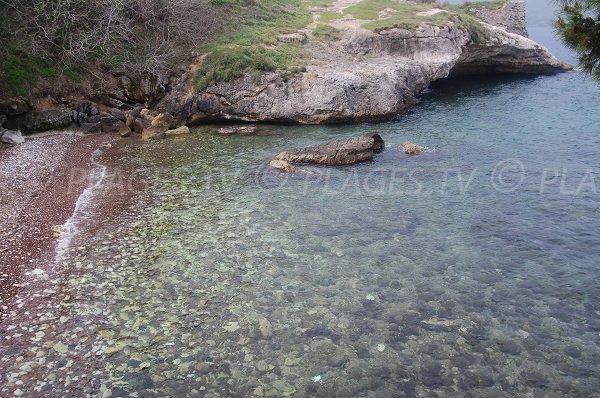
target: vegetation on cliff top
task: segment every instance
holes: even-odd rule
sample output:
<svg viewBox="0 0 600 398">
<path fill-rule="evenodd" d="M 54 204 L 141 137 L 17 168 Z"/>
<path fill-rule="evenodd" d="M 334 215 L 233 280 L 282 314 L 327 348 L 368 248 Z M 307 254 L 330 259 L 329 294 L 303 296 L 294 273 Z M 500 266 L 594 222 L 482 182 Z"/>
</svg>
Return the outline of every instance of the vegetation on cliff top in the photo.
<svg viewBox="0 0 600 398">
<path fill-rule="evenodd" d="M 0 80 L 7 82 L 10 89 L 23 93 L 35 86 L 38 80 L 65 77 L 69 80 L 76 78 L 77 70 L 97 70 L 106 67 L 122 67 L 132 71 L 155 73 L 169 69 L 178 63 L 189 59 L 191 52 L 198 51 L 221 31 L 228 20 L 234 19 L 236 15 L 226 12 L 226 6 L 215 3 L 241 3 L 242 0 L 93 0 L 64 0 L 56 1 L 34 0 L 0 0 Z"/>
<path fill-rule="evenodd" d="M 304 69 L 306 56 L 301 46 L 293 43 L 278 43 L 277 35 L 288 33 L 294 33 L 312 22 L 312 17 L 308 10 L 308 6 L 314 3 L 301 0 L 255 0 L 249 5 L 240 5 L 241 1 L 237 0 L 217 0 L 233 3 L 235 13 L 240 17 L 236 22 L 236 26 L 229 29 L 222 37 L 205 48 L 207 54 L 194 79 L 194 86 L 198 89 L 205 89 L 211 82 L 226 81 L 239 77 L 246 73 L 258 78 L 262 72 L 280 70 L 285 72 L 294 73 Z"/>
</svg>

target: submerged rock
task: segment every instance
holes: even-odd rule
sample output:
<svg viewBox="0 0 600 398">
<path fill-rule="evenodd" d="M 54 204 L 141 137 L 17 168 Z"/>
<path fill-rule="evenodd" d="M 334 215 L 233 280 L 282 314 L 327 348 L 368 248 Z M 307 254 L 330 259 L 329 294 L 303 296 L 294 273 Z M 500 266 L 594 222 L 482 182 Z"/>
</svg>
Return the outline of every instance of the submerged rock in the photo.
<svg viewBox="0 0 600 398">
<path fill-rule="evenodd" d="M 426 148 L 418 145 L 410 141 L 406 141 L 400 145 L 400 149 L 405 153 L 411 155 L 419 154 L 426 150 Z"/>
<path fill-rule="evenodd" d="M 274 157 L 274 161 L 281 161 L 289 163 L 298 163 L 336 166 L 345 165 L 349 165 L 373 159 L 374 154 L 383 151 L 384 141 L 377 133 L 373 133 L 366 136 L 330 141 L 323 144 L 309 147 L 298 150 L 281 152 Z"/>
<path fill-rule="evenodd" d="M 258 127 L 254 126 L 243 126 L 241 127 L 236 127 L 220 128 L 217 132 L 221 135 L 256 135 L 258 132 Z"/>
<path fill-rule="evenodd" d="M 302 171 L 303 170 L 299 168 L 286 161 L 282 160 L 274 159 L 268 164 L 272 167 L 279 170 L 286 172 L 293 173 L 297 173 Z"/>
</svg>

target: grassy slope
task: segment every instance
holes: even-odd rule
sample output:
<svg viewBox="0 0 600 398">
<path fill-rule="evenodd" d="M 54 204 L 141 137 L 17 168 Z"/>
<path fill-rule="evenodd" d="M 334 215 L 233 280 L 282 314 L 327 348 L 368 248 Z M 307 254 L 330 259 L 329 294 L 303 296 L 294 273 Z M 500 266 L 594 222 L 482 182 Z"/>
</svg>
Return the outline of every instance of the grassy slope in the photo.
<svg viewBox="0 0 600 398">
<path fill-rule="evenodd" d="M 311 23 L 313 19 L 307 7 L 317 5 L 327 5 L 328 1 L 280 0 L 256 0 L 252 6 L 233 5 L 233 9 L 240 15 L 240 21 L 229 30 L 233 33 L 226 34 L 219 40 L 207 46 L 206 50 L 208 54 L 194 79 L 194 86 L 200 90 L 205 89 L 211 82 L 220 81 L 227 81 L 241 76 L 246 73 L 258 77 L 262 72 L 280 70 L 285 72 L 294 73 L 304 69 L 306 56 L 301 45 L 292 43 L 283 44 L 277 43 L 277 35 L 295 32 Z"/>
<path fill-rule="evenodd" d="M 227 81 L 241 76 L 246 73 L 258 78 L 262 72 L 279 70 L 285 73 L 294 73 L 304 70 L 306 55 L 301 45 L 277 43 L 277 35 L 284 33 L 293 33 L 309 24 L 312 20 L 309 10 L 309 6 L 326 7 L 332 5 L 333 0 L 256 0 L 254 5 L 246 7 L 242 6 L 243 0 L 217 0 L 232 5 L 241 18 L 233 33 L 227 34 L 206 48 L 208 54 L 194 80 L 195 89 L 202 90 L 215 81 Z M 422 24 L 441 26 L 451 21 L 457 21 L 471 31 L 482 32 L 481 24 L 471 11 L 475 7 L 500 8 L 506 0 L 496 0 L 444 7 L 444 12 L 429 16 L 420 16 L 416 14 L 433 8 L 429 4 L 405 3 L 392 0 L 363 0 L 362 2 L 347 8 L 343 12 L 325 11 L 321 13 L 320 21 L 313 33 L 314 38 L 322 41 L 339 39 L 341 33 L 328 23 L 349 14 L 355 18 L 368 21 L 362 26 L 375 31 L 395 27 L 412 29 Z M 380 13 L 385 10 L 386 16 L 380 19 Z"/>
</svg>

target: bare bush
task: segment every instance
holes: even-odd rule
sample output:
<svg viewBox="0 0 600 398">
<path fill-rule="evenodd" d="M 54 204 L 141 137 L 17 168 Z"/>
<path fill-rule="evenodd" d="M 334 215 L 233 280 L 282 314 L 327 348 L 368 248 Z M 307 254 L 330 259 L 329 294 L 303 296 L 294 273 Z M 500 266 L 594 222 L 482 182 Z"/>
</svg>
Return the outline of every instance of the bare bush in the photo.
<svg viewBox="0 0 600 398">
<path fill-rule="evenodd" d="M 221 11 L 207 0 L 90 0 L 83 2 L 79 0 L 0 0 L 0 6 L 6 9 L 11 18 L 12 41 L 35 56 L 56 61 L 66 66 L 79 65 L 98 60 L 104 63 L 123 66 L 145 72 L 155 72 L 167 69 L 176 61 L 200 46 L 222 26 Z"/>
</svg>

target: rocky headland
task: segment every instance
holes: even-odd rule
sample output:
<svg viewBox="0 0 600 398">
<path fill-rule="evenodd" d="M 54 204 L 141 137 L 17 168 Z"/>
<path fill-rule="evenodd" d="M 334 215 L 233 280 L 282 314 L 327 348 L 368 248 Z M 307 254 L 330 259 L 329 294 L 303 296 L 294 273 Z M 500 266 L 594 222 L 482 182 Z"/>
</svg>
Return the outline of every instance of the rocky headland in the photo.
<svg viewBox="0 0 600 398">
<path fill-rule="evenodd" d="M 408 9 L 381 9 L 371 21 L 347 10 L 364 4 L 359 0 L 337 0 L 325 8 L 312 8 L 313 23 L 295 33 L 278 35 L 276 46 L 292 43 L 301 47 L 306 59 L 304 71 L 295 73 L 268 71 L 258 75 L 249 73 L 228 80 L 211 81 L 200 89 L 194 82 L 206 56 L 198 55 L 190 65 L 182 66 L 175 72 L 160 74 L 129 73 L 123 70 L 113 72 L 115 90 L 87 98 L 52 98 L 43 100 L 21 97 L 0 98 L 0 140 L 10 144 L 22 143 L 21 133 L 25 135 L 41 131 L 70 128 L 83 133 L 105 132 L 127 136 L 131 134 L 150 139 L 165 137 L 168 131 L 183 126 L 218 121 L 288 122 L 309 124 L 350 122 L 384 119 L 403 113 L 414 104 L 419 93 L 436 80 L 455 75 L 490 73 L 513 73 L 546 74 L 562 72 L 572 68 L 553 56 L 548 50 L 526 37 L 524 6 L 519 2 L 510 1 L 497 9 L 473 6 L 469 14 L 456 12 L 452 9 L 406 2 Z M 178 130 L 174 135 L 188 131 Z"/>
</svg>

